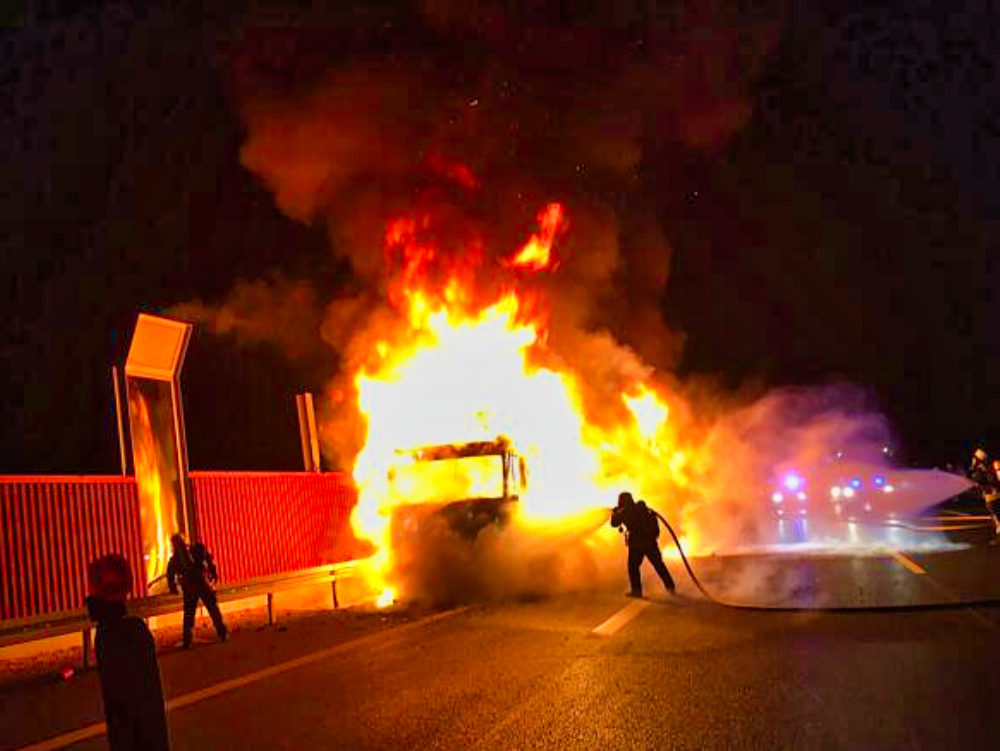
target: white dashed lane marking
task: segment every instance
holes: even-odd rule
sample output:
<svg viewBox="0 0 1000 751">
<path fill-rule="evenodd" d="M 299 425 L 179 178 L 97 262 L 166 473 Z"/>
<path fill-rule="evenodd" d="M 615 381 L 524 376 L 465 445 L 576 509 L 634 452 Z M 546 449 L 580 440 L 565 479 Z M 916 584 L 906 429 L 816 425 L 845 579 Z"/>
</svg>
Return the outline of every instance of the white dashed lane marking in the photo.
<svg viewBox="0 0 1000 751">
<path fill-rule="evenodd" d="M 603 636 L 611 636 L 621 629 L 637 616 L 651 604 L 649 600 L 635 600 L 618 612 L 592 630 L 592 634 Z"/>
</svg>

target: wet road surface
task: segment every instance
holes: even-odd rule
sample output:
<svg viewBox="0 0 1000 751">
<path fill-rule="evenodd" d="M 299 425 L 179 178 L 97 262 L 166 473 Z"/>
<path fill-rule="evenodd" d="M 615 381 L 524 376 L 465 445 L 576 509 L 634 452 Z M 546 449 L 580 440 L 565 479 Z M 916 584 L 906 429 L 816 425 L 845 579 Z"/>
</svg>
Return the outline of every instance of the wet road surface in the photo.
<svg viewBox="0 0 1000 751">
<path fill-rule="evenodd" d="M 258 749 L 519 748 L 558 749 L 627 748 L 993 748 L 999 723 L 995 709 L 1000 690 L 1000 608 L 986 603 L 1000 597 L 1000 549 L 976 542 L 972 547 L 940 553 L 893 552 L 868 555 L 741 555 L 693 561 L 707 588 L 731 601 L 753 604 L 867 608 L 889 605 L 947 605 L 965 599 L 979 603 L 971 607 L 833 612 L 757 612 L 720 607 L 702 600 L 675 561 L 668 561 L 681 586 L 682 596 L 669 600 L 648 580 L 651 601 L 627 601 L 621 589 L 435 611 L 403 607 L 390 612 L 338 611 L 297 618 L 276 629 L 244 632 L 225 644 L 206 644 L 160 657 L 174 749 Z M 89 727 L 102 720 L 96 677 L 92 672 L 69 684 L 35 684 L 5 693 L 0 702 L 0 746 L 13 749 L 44 740 Z M 93 729 L 91 737 L 70 745 L 82 749 L 106 748 L 105 738 Z"/>
</svg>

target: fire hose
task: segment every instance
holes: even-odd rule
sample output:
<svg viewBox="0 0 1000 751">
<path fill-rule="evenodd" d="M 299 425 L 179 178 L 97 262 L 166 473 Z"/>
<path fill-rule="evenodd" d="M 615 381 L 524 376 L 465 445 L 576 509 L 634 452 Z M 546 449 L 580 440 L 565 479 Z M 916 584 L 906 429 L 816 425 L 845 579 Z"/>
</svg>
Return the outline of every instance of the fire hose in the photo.
<svg viewBox="0 0 1000 751">
<path fill-rule="evenodd" d="M 670 535 L 686 570 L 691 580 L 700 593 L 710 602 L 723 607 L 742 610 L 762 612 L 810 612 L 814 613 L 871 612 L 904 612 L 958 609 L 1000 604 L 1000 600 L 993 598 L 976 600 L 915 604 L 893 605 L 822 606 L 798 605 L 768 605 L 726 602 L 712 595 L 701 583 L 690 564 L 679 539 L 669 522 L 657 511 L 650 509 L 655 516 L 663 523 Z"/>
<path fill-rule="evenodd" d="M 707 591 L 695 574 L 685 554 L 679 539 L 668 521 L 659 513 L 659 512 L 650 509 L 663 524 L 669 532 L 686 570 L 690 578 L 696 587 L 707 600 L 720 605 L 726 605 L 728 604 L 718 600 Z"/>
</svg>

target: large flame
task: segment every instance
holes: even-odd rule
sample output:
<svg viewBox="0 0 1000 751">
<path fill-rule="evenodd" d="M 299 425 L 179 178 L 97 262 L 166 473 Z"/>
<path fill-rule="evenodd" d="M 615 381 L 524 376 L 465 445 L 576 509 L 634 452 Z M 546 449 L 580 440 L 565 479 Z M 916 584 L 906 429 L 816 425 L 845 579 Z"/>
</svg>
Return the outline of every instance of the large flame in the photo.
<svg viewBox="0 0 1000 751">
<path fill-rule="evenodd" d="M 144 398 L 137 396 L 132 401 L 133 416 L 137 423 L 132 435 L 134 447 L 135 476 L 141 501 L 140 506 L 141 523 L 144 527 L 144 552 L 146 584 L 151 583 L 166 572 L 170 549 L 169 537 L 177 530 L 168 528 L 165 523 L 168 508 L 167 495 L 164 485 L 164 470 L 154 436 L 149 404 Z"/>
<path fill-rule="evenodd" d="M 385 257 L 399 269 L 387 295 L 400 314 L 398 329 L 373 342 L 354 381 L 361 411 L 367 420 L 367 440 L 356 461 L 353 473 L 359 489 L 359 503 L 352 520 L 356 534 L 373 541 L 379 550 L 371 563 L 379 586 L 393 584 L 389 524 L 395 508 L 408 502 L 407 495 L 392 492 L 389 473 L 404 460 L 399 452 L 424 446 L 507 439 L 527 461 L 530 482 L 516 509 L 521 524 L 574 523 L 574 519 L 614 503 L 614 491 L 625 479 L 631 484 L 644 470 L 648 476 L 683 476 L 684 455 L 671 446 L 677 441 L 667 426 L 669 411 L 664 399 L 650 384 L 638 382 L 620 396 L 617 424 L 596 426 L 585 414 L 578 374 L 547 350 L 545 309 L 512 285 L 498 285 L 492 299 L 475 299 L 469 273 L 478 256 L 474 249 L 438 279 L 430 271 L 440 258 L 436 249 L 421 239 L 428 218 L 400 218 L 389 223 L 385 236 Z M 549 203 L 539 214 L 540 229 L 506 265 L 531 270 L 552 269 L 555 235 L 567 223 L 562 205 Z M 411 497 L 448 496 L 447 487 L 411 488 Z M 484 478 L 466 477 L 454 497 L 469 497 L 460 494 Z M 429 476 L 424 482 L 442 482 Z"/>
</svg>

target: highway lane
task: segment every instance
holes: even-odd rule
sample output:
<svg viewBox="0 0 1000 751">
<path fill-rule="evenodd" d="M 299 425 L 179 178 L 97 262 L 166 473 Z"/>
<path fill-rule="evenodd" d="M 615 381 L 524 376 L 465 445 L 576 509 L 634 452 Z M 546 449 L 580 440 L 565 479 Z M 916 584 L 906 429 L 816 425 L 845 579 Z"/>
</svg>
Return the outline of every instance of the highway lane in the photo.
<svg viewBox="0 0 1000 751">
<path fill-rule="evenodd" d="M 651 586 L 655 601 L 637 604 L 622 598 L 620 590 L 571 594 L 549 599 L 486 604 L 421 621 L 428 613 L 368 617 L 370 623 L 328 643 L 322 623 L 245 635 L 224 646 L 209 645 L 162 659 L 167 695 L 173 700 L 310 655 L 316 658 L 177 706 L 168 714 L 174 749 L 259 748 L 430 748 L 815 748 L 820 747 L 987 748 L 998 724 L 994 709 L 1000 687 L 996 609 L 860 613 L 758 613 L 721 608 L 690 597 L 661 601 Z M 917 574 L 888 554 L 859 558 L 766 560 L 775 580 L 809 584 L 792 591 L 813 598 L 817 587 L 850 593 L 861 581 L 863 591 L 940 601 L 949 591 L 934 576 L 956 581 L 966 571 L 965 587 L 991 590 L 993 579 L 980 573 L 997 562 L 995 551 L 978 549 L 943 556 L 909 556 L 926 574 Z M 711 579 L 737 578 L 760 560 L 726 559 L 702 564 Z M 85 749 L 106 747 L 101 737 L 72 746 Z"/>
</svg>

